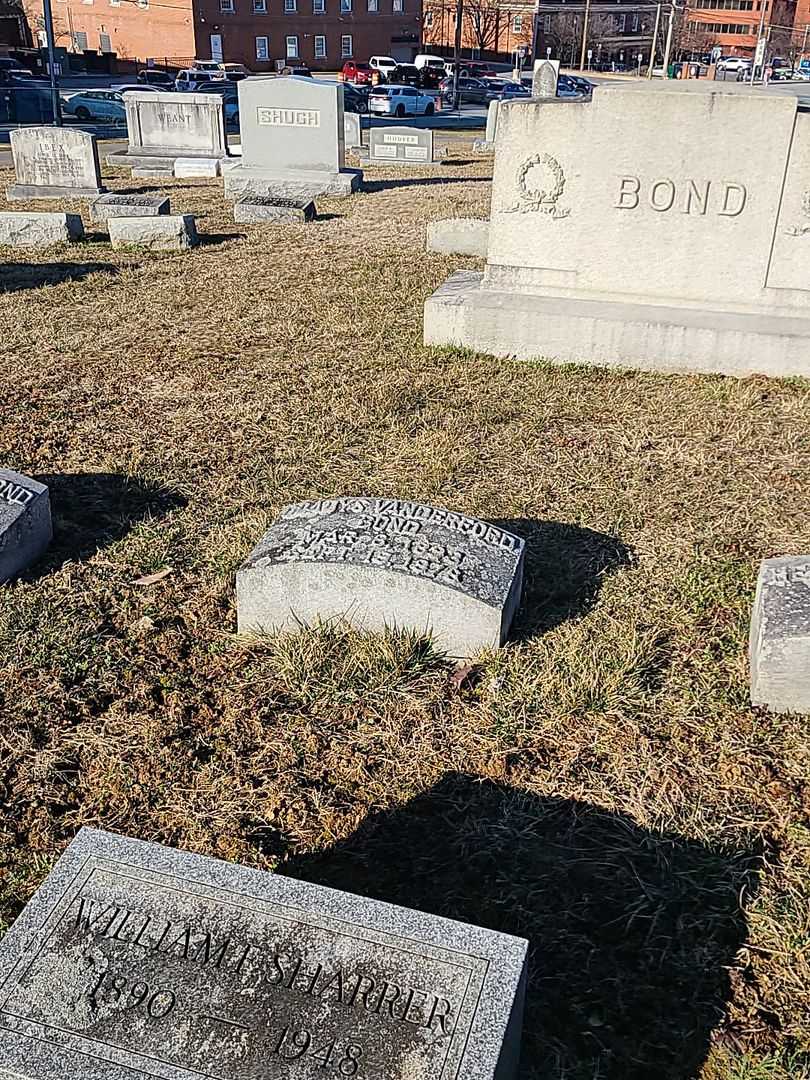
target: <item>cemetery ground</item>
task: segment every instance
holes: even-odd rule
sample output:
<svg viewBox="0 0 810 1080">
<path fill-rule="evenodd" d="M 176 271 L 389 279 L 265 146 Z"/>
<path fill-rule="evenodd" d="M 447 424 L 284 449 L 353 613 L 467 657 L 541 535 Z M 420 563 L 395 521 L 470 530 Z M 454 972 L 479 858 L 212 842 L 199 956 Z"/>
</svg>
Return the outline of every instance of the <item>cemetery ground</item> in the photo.
<svg viewBox="0 0 810 1080">
<path fill-rule="evenodd" d="M 557 1080 L 782 1080 L 810 1076 L 810 902 L 806 718 L 771 715 L 748 706 L 747 632 L 757 568 L 763 556 L 810 551 L 810 386 L 803 381 L 674 376 L 504 361 L 421 346 L 422 303 L 452 270 L 479 262 L 424 253 L 424 227 L 430 219 L 488 214 L 489 164 L 471 161 L 469 140 L 457 140 L 443 173 L 367 169 L 367 191 L 344 201 L 319 200 L 314 224 L 272 228 L 235 226 L 218 182 L 104 178 L 110 189 L 170 194 L 173 213 L 196 213 L 203 244 L 186 255 L 113 252 L 85 213 L 88 242 L 46 252 L 9 250 L 0 255 L 0 460 L 50 485 L 56 538 L 47 556 L 21 580 L 0 590 L 0 929 L 10 923 L 82 824 L 306 878 L 525 936 L 531 940 L 531 978 L 523 1038 L 523 1076 Z M 334 624 L 274 638 L 237 639 L 234 571 L 285 503 L 346 493 L 420 500 L 504 524 L 528 540 L 524 602 L 508 646 L 458 670 L 415 634 L 367 636 Z M 81 204 L 14 204 L 11 209 L 82 209 Z"/>
</svg>

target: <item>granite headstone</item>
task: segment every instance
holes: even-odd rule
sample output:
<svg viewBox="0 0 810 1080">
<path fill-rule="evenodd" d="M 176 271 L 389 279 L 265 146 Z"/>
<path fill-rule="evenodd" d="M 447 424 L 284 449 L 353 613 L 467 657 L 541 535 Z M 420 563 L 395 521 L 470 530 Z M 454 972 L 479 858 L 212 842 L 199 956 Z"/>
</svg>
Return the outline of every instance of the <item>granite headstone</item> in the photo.
<svg viewBox="0 0 810 1080">
<path fill-rule="evenodd" d="M 369 155 L 369 164 L 398 165 L 429 165 L 439 163 L 434 156 L 434 133 L 432 129 L 403 126 L 373 127 L 370 130 Z"/>
<path fill-rule="evenodd" d="M 438 645 L 453 656 L 466 657 L 487 646 L 498 646 L 504 641 L 521 596 L 524 544 L 521 538 L 485 522 L 432 506 L 393 499 L 346 497 L 299 503 L 285 508 L 236 575 L 239 631 L 244 632 L 296 628 L 303 622 L 344 617 L 361 628 L 380 630 L 391 626 L 432 633 Z"/>
<path fill-rule="evenodd" d="M 523 939 L 229 863 L 87 828 L 78 834 L 0 944 L 0 1076 L 23 1080 L 308 1080 L 511 1080 L 518 1060 L 527 945 Z"/>
<path fill-rule="evenodd" d="M 168 215 L 170 211 L 170 201 L 168 197 L 162 196 L 136 195 L 130 194 L 110 194 L 101 196 L 90 204 L 90 217 L 93 222 L 105 222 L 112 217 L 130 217 Z"/>
<path fill-rule="evenodd" d="M 810 713 L 810 555 L 766 559 L 761 564 L 755 598 L 750 631 L 751 704 L 763 706 L 773 713 Z"/>
<path fill-rule="evenodd" d="M 559 61 L 545 60 L 538 60 L 533 73 L 532 84 L 532 98 L 556 98 L 560 65 Z"/>
<path fill-rule="evenodd" d="M 129 144 L 127 150 L 107 154 L 106 163 L 120 166 L 150 169 L 172 173 L 176 159 L 193 157 L 222 159 L 228 156 L 223 98 L 218 94 L 179 92 L 164 92 L 132 91 L 124 94 Z"/>
<path fill-rule="evenodd" d="M 16 182 L 7 191 L 7 198 L 12 201 L 63 198 L 95 198 L 104 191 L 101 182 L 98 154 L 95 136 L 83 131 L 61 127 L 27 127 L 10 131 L 10 139 Z"/>
<path fill-rule="evenodd" d="M 52 527 L 48 487 L 43 484 L 13 471 L 0 468 L 0 583 L 10 580 L 40 558 L 52 540 Z"/>
<path fill-rule="evenodd" d="M 346 149 L 357 149 L 362 147 L 362 134 L 361 119 L 359 114 L 354 112 L 344 112 L 344 143 Z"/>
<path fill-rule="evenodd" d="M 362 178 L 362 171 L 345 168 L 345 137 L 342 87 L 308 78 L 288 77 L 272 78 L 256 76 L 238 82 L 242 162 L 224 173 L 225 195 L 234 200 L 246 195 L 315 198 L 319 195 L 347 196 L 358 188 Z"/>
</svg>

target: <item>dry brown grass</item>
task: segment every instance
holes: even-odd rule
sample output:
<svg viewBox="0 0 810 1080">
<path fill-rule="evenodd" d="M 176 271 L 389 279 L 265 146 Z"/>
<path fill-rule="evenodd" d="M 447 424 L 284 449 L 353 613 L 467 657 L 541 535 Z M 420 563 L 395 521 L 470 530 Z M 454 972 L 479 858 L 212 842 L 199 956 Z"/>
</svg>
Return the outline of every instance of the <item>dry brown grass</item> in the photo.
<svg viewBox="0 0 810 1080">
<path fill-rule="evenodd" d="M 318 207 L 327 220 L 284 228 L 235 227 L 217 186 L 191 180 L 168 183 L 174 210 L 194 213 L 210 242 L 187 256 L 112 253 L 101 236 L 46 257 L 4 253 L 0 302 L 0 461 L 51 480 L 57 536 L 49 558 L 24 581 L 0 590 L 0 836 L 4 869 L 0 915 L 10 921 L 80 825 L 91 824 L 270 869 L 275 868 L 524 934 L 533 940 L 533 975 L 524 1041 L 525 1075 L 567 1080 L 782 1080 L 810 1075 L 806 722 L 751 711 L 746 698 L 746 629 L 757 563 L 764 556 L 810 550 L 810 388 L 797 381 L 676 377 L 520 364 L 422 347 L 421 303 L 460 261 L 423 253 L 423 227 L 433 217 L 487 213 L 487 165 L 451 164 L 442 177 L 370 172 L 371 191 Z M 449 684 L 446 665 L 419 639 L 369 638 L 333 626 L 248 644 L 235 639 L 233 572 L 283 503 L 340 493 L 395 494 L 514 524 L 529 540 L 528 590 L 513 644 L 482 661 L 461 691 Z M 137 577 L 170 565 L 174 572 L 154 586 L 136 586 Z"/>
</svg>

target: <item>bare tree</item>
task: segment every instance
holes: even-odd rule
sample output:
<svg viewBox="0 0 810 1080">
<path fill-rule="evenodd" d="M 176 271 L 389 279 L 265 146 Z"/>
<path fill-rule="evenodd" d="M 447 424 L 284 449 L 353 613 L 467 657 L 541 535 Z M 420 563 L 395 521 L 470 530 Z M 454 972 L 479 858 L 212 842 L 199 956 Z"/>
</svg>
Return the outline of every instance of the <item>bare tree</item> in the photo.
<svg viewBox="0 0 810 1080">
<path fill-rule="evenodd" d="M 713 33 L 701 28 L 701 24 L 694 22 L 687 17 L 687 11 L 683 9 L 676 9 L 676 14 L 673 26 L 673 57 L 680 60 L 689 59 L 693 56 L 699 56 L 709 52 L 717 39 Z"/>
<path fill-rule="evenodd" d="M 34 0 L 30 0 L 21 5 L 31 33 L 37 44 L 39 44 L 40 36 L 45 30 L 45 22 L 41 7 L 38 7 Z M 66 39 L 70 39 L 69 29 L 62 19 L 54 15 L 53 24 L 54 43 L 58 43 Z"/>
<path fill-rule="evenodd" d="M 575 13 L 557 13 L 552 17 L 550 30 L 544 34 L 544 38 L 547 44 L 551 45 L 553 51 L 561 61 L 571 66 L 575 66 L 578 55 L 577 50 L 581 41 L 582 23 L 582 15 Z"/>
<path fill-rule="evenodd" d="M 465 0 L 463 16 L 473 47 L 482 51 L 497 50 L 502 22 L 507 16 L 501 10 L 499 0 Z"/>
</svg>

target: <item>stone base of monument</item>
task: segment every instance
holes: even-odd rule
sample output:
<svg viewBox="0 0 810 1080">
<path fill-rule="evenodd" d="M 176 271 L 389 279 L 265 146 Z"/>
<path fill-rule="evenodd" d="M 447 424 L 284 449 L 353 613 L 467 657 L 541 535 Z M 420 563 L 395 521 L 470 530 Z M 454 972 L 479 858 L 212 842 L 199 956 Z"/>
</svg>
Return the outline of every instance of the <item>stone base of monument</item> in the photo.
<svg viewBox="0 0 810 1080">
<path fill-rule="evenodd" d="M 810 366 L 810 316 L 758 314 L 721 310 L 540 295 L 485 285 L 483 273 L 465 270 L 454 273 L 424 304 L 424 340 L 426 345 L 463 347 L 491 355 L 526 360 L 540 359 L 662 371 L 685 371 L 734 375 L 807 376 Z"/>
<path fill-rule="evenodd" d="M 238 626 L 240 632 L 270 632 L 333 619 L 345 619 L 359 628 L 376 631 L 398 628 L 432 635 L 438 647 L 455 657 L 467 657 L 487 647 L 498 647 L 505 639 L 520 601 L 523 575 L 524 540 L 486 522 L 432 506 L 393 499 L 348 497 L 301 503 L 286 507 L 237 573 Z"/>
<path fill-rule="evenodd" d="M 775 713 L 810 713 L 810 555 L 766 559 L 761 563 L 750 629 L 750 693 L 752 705 L 762 706 Z"/>
<path fill-rule="evenodd" d="M 0 584 L 16 576 L 41 557 L 52 540 L 52 527 L 49 494 L 47 486 L 10 470 L 0 468 Z"/>
<path fill-rule="evenodd" d="M 220 176 L 220 160 L 216 158 L 204 158 L 184 157 L 175 159 L 173 171 L 174 176 L 178 178 L 201 178 L 212 179 Z"/>
<path fill-rule="evenodd" d="M 45 247 L 81 240 L 84 235 L 83 223 L 80 215 L 74 214 L 20 211 L 0 213 L 0 244 L 17 247 Z"/>
<path fill-rule="evenodd" d="M 64 199 L 95 199 L 106 191 L 105 186 L 91 187 L 74 187 L 20 184 L 15 184 L 6 189 L 6 197 L 8 201 L 22 201 Z"/>
<path fill-rule="evenodd" d="M 210 153 L 203 155 L 195 155 L 191 150 L 168 151 L 163 154 L 130 153 L 125 150 L 110 153 L 105 156 L 106 164 L 113 167 L 132 169 L 150 169 L 157 173 L 164 172 L 173 177 L 176 161 L 181 160 L 189 160 L 196 157 L 206 161 L 219 160 L 221 169 L 223 161 L 230 160 L 226 158 L 212 158 Z"/>
<path fill-rule="evenodd" d="M 442 254 L 475 256 L 486 258 L 490 223 L 488 219 L 453 218 L 442 219 L 428 223 L 426 238 L 426 250 Z"/>
<path fill-rule="evenodd" d="M 100 223 L 105 222 L 112 217 L 128 217 L 169 215 L 170 211 L 170 201 L 167 197 L 159 196 L 153 196 L 106 194 L 91 203 L 89 208 L 91 221 Z"/>
<path fill-rule="evenodd" d="M 277 224 L 303 222 L 310 222 L 316 218 L 316 205 L 312 200 L 280 199 L 257 196 L 247 196 L 234 202 L 234 219 L 236 223 L 264 223 L 268 222 Z"/>
<path fill-rule="evenodd" d="M 363 179 L 362 170 L 344 169 L 337 171 L 300 170 L 272 173 L 239 165 L 224 172 L 224 185 L 225 197 L 237 201 L 249 196 L 271 197 L 278 200 L 300 198 L 311 200 L 319 196 L 347 197 L 359 189 Z"/>
</svg>

